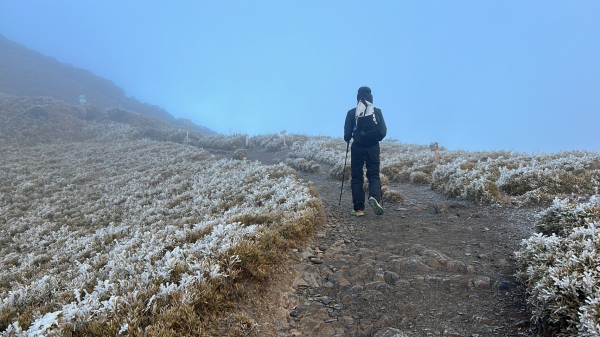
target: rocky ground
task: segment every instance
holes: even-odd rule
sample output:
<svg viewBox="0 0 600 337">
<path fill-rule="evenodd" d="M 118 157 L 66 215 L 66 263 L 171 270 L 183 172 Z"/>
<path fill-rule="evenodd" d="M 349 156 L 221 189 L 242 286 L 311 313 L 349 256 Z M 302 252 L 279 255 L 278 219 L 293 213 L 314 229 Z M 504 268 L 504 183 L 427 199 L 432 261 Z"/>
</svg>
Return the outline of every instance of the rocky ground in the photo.
<svg viewBox="0 0 600 337">
<path fill-rule="evenodd" d="M 400 204 L 384 203 L 385 214 L 377 217 L 369 207 L 362 218 L 350 217 L 352 205 L 349 184 L 345 184 L 340 208 L 339 203 L 340 183 L 329 178 L 329 168 L 321 165 L 321 173 L 299 173 L 318 189 L 325 208 L 326 222 L 317 229 L 315 236 L 305 247 L 292 251 L 294 266 L 284 270 L 278 276 L 278 285 L 272 287 L 271 298 L 254 307 L 259 309 L 246 321 L 248 334 L 287 336 L 507 336 L 535 336 L 525 304 L 525 290 L 514 277 L 515 267 L 514 251 L 518 249 L 521 240 L 530 236 L 533 230 L 534 214 L 541 209 L 508 205 L 478 205 L 449 199 L 435 192 L 427 185 L 391 184 L 392 188 L 401 192 L 406 199 Z M 270 164 L 285 160 L 285 152 L 273 154 L 254 149 L 248 152 L 248 158 Z"/>
</svg>

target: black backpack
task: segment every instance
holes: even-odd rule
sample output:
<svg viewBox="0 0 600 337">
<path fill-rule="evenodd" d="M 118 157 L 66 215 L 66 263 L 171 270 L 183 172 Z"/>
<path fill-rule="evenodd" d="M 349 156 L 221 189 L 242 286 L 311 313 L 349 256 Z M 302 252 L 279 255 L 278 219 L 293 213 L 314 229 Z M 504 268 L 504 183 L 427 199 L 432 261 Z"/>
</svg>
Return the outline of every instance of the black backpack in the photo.
<svg viewBox="0 0 600 337">
<path fill-rule="evenodd" d="M 355 129 L 353 133 L 354 140 L 360 142 L 377 142 L 381 140 L 381 134 L 375 112 L 373 114 L 364 116 L 360 116 L 356 118 L 356 122 Z"/>
</svg>

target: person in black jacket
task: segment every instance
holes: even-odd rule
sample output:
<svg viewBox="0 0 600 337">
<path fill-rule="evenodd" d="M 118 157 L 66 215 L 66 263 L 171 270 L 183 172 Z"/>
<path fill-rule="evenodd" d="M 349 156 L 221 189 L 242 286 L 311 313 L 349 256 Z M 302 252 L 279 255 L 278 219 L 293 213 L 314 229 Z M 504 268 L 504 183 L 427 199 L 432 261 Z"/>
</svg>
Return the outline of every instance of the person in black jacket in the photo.
<svg viewBox="0 0 600 337">
<path fill-rule="evenodd" d="M 369 194 L 368 203 L 373 209 L 377 215 L 382 215 L 384 211 L 381 205 L 380 166 L 380 149 L 379 142 L 386 136 L 387 128 L 381 110 L 373 106 L 373 99 L 370 87 L 362 87 L 358 89 L 357 98 L 357 107 L 348 111 L 345 122 L 344 129 L 344 140 L 348 142 L 353 139 L 351 147 L 351 185 L 353 202 L 354 206 L 351 214 L 355 216 L 364 216 L 365 199 L 363 168 L 366 163 L 367 171 L 366 175 L 369 182 Z"/>
</svg>

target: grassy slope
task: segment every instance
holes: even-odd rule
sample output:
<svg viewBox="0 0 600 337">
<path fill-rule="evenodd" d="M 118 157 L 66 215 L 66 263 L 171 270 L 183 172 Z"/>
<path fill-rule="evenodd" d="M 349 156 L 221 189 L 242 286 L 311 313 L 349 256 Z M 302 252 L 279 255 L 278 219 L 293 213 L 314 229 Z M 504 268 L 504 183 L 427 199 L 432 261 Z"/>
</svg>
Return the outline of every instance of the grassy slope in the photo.
<svg viewBox="0 0 600 337">
<path fill-rule="evenodd" d="M 79 105 L 79 95 L 85 95 L 88 103 L 103 109 L 114 107 L 119 107 L 157 118 L 174 125 L 183 126 L 183 120 L 177 119 L 160 107 L 139 101 L 133 97 L 126 96 L 124 90 L 108 80 L 95 75 L 89 71 L 59 62 L 55 59 L 25 47 L 0 35 L 0 89 L 0 95 L 25 96 L 48 96 L 75 105 Z M 191 124 L 190 128 L 207 135 L 216 134 L 208 128 Z"/>
</svg>

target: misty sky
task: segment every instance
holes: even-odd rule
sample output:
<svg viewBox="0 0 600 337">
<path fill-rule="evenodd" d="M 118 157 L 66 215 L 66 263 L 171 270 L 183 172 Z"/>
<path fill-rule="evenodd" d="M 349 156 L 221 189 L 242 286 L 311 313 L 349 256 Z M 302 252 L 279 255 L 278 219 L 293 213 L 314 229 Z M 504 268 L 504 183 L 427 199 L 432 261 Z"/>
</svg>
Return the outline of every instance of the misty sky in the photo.
<svg viewBox="0 0 600 337">
<path fill-rule="evenodd" d="M 356 104 L 356 90 L 363 85 L 372 87 L 375 105 L 382 109 L 388 128 L 388 136 L 402 142 L 424 144 L 435 141 L 451 149 L 482 150 L 497 149 L 552 152 L 575 149 L 600 150 L 600 1 L 378 1 L 374 4 L 366 1 L 138 1 L 129 0 L 64 1 L 1 0 L 0 35 L 60 60 L 91 71 L 114 82 L 139 100 L 160 106 L 176 117 L 186 118 L 219 132 L 268 133 L 282 130 L 318 135 L 342 136 L 345 113 Z"/>
</svg>

